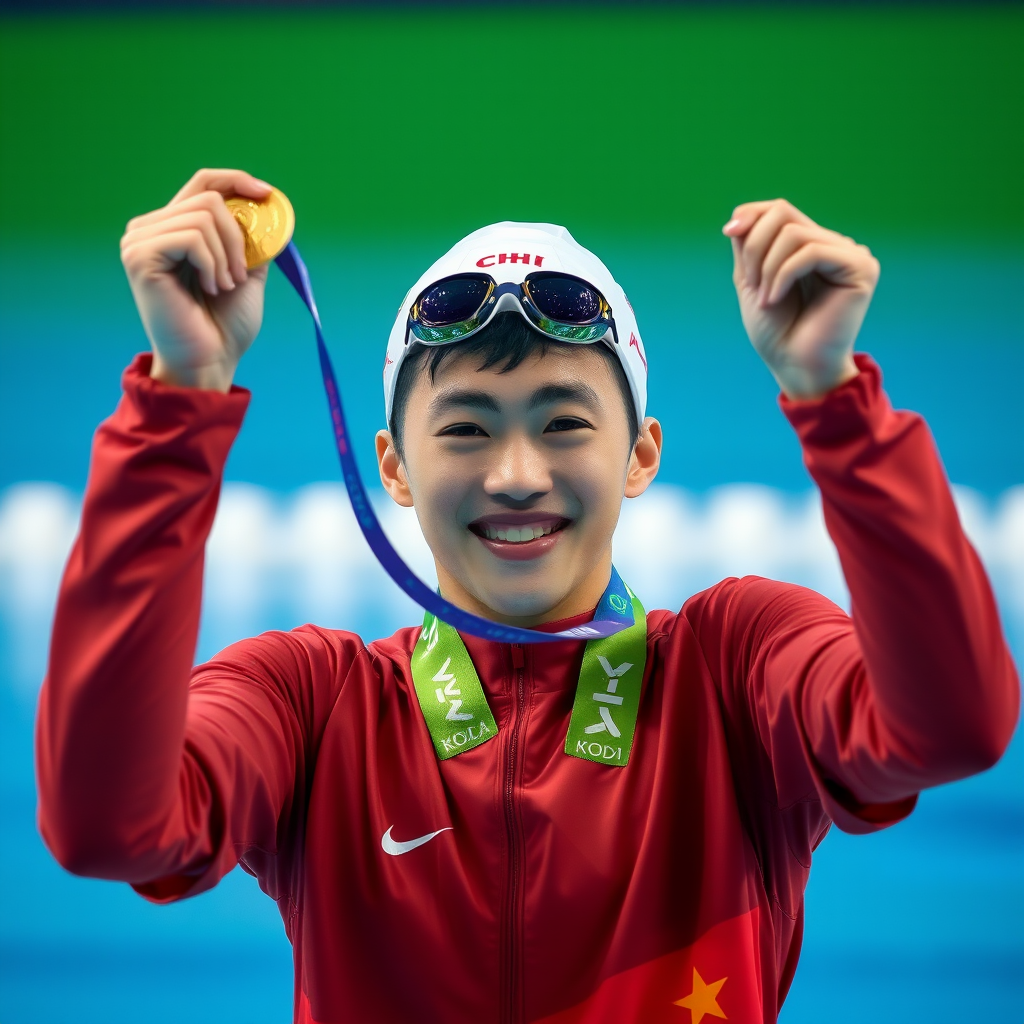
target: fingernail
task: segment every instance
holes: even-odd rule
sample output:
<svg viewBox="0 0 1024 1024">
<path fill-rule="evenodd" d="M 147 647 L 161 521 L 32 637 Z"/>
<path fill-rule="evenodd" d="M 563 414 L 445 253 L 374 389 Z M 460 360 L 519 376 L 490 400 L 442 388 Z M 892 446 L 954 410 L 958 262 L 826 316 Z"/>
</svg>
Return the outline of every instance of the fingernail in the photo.
<svg viewBox="0 0 1024 1024">
<path fill-rule="evenodd" d="M 273 187 L 271 184 L 261 179 L 257 179 L 253 178 L 254 182 L 258 187 L 261 187 L 267 190 L 271 190 Z"/>
<path fill-rule="evenodd" d="M 728 235 L 729 233 L 740 225 L 740 220 L 737 218 L 732 218 L 722 227 L 722 233 Z"/>
</svg>

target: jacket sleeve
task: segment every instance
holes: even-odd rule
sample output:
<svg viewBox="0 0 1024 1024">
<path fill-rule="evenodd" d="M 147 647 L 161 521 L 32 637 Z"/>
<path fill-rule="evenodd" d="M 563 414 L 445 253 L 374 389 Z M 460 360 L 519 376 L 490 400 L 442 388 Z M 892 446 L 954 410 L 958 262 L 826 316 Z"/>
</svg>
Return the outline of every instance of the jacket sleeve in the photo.
<svg viewBox="0 0 1024 1024">
<path fill-rule="evenodd" d="M 860 833 L 893 822 L 909 812 L 919 791 L 993 766 L 1010 740 L 1019 711 L 1019 686 L 986 573 L 961 528 L 946 478 L 925 423 L 917 414 L 893 410 L 882 389 L 880 371 L 868 356 L 858 355 L 859 376 L 818 401 L 780 401 L 802 444 L 805 463 L 821 491 L 826 526 L 837 549 L 851 597 L 851 617 L 821 596 L 799 587 L 753 578 L 727 581 L 691 600 L 684 608 L 722 691 L 727 727 L 735 731 L 739 751 L 744 735 L 758 747 L 781 809 L 816 796 L 842 829 Z"/>
<path fill-rule="evenodd" d="M 205 543 L 215 514 L 223 466 L 246 409 L 249 394 L 237 388 L 228 394 L 168 387 L 149 378 L 149 356 L 139 356 L 124 376 L 124 395 L 115 413 L 97 431 L 79 532 L 58 594 L 48 672 L 41 692 L 36 748 L 41 834 L 59 862 L 74 873 L 128 881 L 153 899 L 176 898 L 211 886 L 249 851 L 255 873 L 293 839 L 300 825 L 305 765 L 345 670 L 361 649 L 357 637 L 307 628 L 242 641 L 192 673 L 200 611 Z"/>
</svg>

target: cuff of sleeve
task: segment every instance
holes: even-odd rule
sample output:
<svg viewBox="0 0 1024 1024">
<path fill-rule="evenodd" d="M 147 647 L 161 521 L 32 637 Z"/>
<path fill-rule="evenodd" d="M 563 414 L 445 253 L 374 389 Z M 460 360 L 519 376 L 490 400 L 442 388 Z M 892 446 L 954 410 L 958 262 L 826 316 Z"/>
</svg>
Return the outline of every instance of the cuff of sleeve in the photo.
<svg viewBox="0 0 1024 1024">
<path fill-rule="evenodd" d="M 122 388 L 127 399 L 140 418 L 149 425 L 176 425 L 185 421 L 192 423 L 199 421 L 204 424 L 215 422 L 240 428 L 251 396 L 247 389 L 233 385 L 227 394 L 217 391 L 172 386 L 156 380 L 150 376 L 153 358 L 151 353 L 138 353 L 122 375 Z"/>
<path fill-rule="evenodd" d="M 882 375 L 879 366 L 869 355 L 858 353 L 854 357 L 859 373 L 850 380 L 817 399 L 809 400 L 796 400 L 780 394 L 779 404 L 803 444 L 815 447 L 831 447 L 842 444 L 866 433 L 875 433 L 892 409 L 882 386 Z"/>
<path fill-rule="evenodd" d="M 170 386 L 149 377 L 152 359 L 150 354 L 139 354 L 122 375 L 123 395 L 113 415 L 101 424 L 94 440 L 94 457 L 90 475 L 100 481 L 116 466 L 118 475 L 127 473 L 139 481 L 157 465 L 165 476 L 171 466 L 196 476 L 190 479 L 219 477 L 243 420 L 251 396 L 246 390 L 233 387 L 230 393 Z M 175 478 L 187 492 L 192 487 L 180 473 Z"/>
</svg>

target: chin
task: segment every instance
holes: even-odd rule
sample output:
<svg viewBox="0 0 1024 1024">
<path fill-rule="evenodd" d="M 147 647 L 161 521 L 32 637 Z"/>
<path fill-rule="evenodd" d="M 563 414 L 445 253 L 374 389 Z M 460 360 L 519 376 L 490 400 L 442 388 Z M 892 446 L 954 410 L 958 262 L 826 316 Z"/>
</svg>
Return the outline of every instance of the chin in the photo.
<svg viewBox="0 0 1024 1024">
<path fill-rule="evenodd" d="M 545 572 L 536 574 L 543 577 L 536 581 L 516 577 L 521 574 L 512 574 L 505 578 L 495 578 L 489 574 L 487 579 L 481 579 L 481 573 L 465 574 L 459 581 L 465 591 L 484 607 L 484 616 L 502 619 L 540 619 L 547 615 L 567 598 L 569 591 L 565 586 L 544 586 L 545 582 L 551 578 L 551 573 Z M 554 574 L 556 578 L 566 579 L 564 574 Z"/>
<path fill-rule="evenodd" d="M 515 618 L 519 619 L 544 617 L 563 601 L 566 595 L 561 593 L 551 593 L 545 590 L 525 590 L 521 592 L 511 592 L 507 589 L 497 589 L 493 593 L 488 591 L 474 595 L 488 610 L 503 618 Z"/>
</svg>

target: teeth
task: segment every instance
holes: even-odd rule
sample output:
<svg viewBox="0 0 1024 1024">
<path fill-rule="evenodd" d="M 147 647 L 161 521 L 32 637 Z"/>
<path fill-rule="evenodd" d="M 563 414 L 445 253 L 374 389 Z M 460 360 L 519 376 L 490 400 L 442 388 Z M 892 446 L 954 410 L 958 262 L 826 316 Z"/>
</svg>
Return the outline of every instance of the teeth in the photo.
<svg viewBox="0 0 1024 1024">
<path fill-rule="evenodd" d="M 554 527 L 533 527 L 529 526 L 518 528 L 511 528 L 503 530 L 490 526 L 485 526 L 484 531 L 487 538 L 493 540 L 507 541 L 513 543 L 521 543 L 531 541 L 551 533 Z"/>
</svg>

